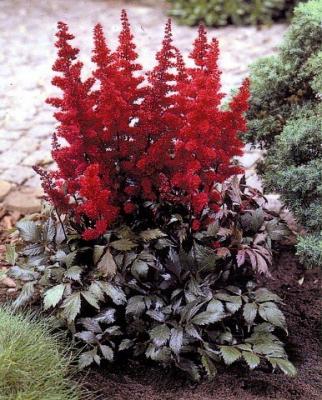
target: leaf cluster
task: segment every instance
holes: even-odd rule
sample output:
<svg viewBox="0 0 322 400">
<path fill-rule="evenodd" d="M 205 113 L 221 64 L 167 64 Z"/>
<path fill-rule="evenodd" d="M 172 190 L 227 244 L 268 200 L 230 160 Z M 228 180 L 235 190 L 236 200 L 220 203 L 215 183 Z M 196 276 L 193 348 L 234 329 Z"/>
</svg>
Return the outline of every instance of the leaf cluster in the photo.
<svg viewBox="0 0 322 400">
<path fill-rule="evenodd" d="M 188 220 L 189 210 L 168 214 L 171 205 L 146 203 L 146 222 L 143 215 L 138 222 L 109 231 L 101 239 L 91 242 L 85 241 L 66 224 L 63 231 L 67 235 L 62 241 L 58 234 L 58 225 L 51 216 L 44 222 L 21 221 L 17 226 L 26 244 L 16 265 L 11 268 L 12 275 L 25 281 L 23 289 L 15 304 L 17 308 L 32 298 L 36 289 L 40 293 L 44 309 L 52 312 L 60 322 L 68 327 L 75 337 L 85 344 L 85 350 L 80 357 L 80 366 L 85 367 L 93 363 L 99 364 L 103 361 L 115 361 L 125 356 L 151 360 L 164 365 L 172 365 L 186 372 L 196 381 L 206 374 L 210 379 L 214 377 L 219 363 L 231 364 L 239 360 L 253 369 L 263 361 L 293 376 L 296 371 L 289 361 L 278 334 L 287 331 L 285 318 L 278 305 L 283 301 L 275 294 L 264 288 L 257 288 L 253 280 L 256 274 L 268 274 L 272 256 L 272 243 L 281 240 L 288 232 L 284 222 L 268 213 L 263 206 L 265 200 L 257 191 L 247 188 L 243 182 L 235 178 L 221 188 L 224 204 L 219 213 L 203 215 L 205 219 L 214 218 L 207 228 L 196 233 L 191 230 Z M 159 222 L 158 226 L 146 226 L 151 209 Z"/>
</svg>

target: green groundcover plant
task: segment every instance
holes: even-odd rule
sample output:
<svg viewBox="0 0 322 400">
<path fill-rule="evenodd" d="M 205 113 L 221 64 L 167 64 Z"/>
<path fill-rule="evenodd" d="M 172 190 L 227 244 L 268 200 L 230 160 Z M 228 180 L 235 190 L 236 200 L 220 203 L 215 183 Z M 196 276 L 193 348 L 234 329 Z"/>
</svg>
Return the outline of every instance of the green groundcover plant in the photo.
<svg viewBox="0 0 322 400">
<path fill-rule="evenodd" d="M 29 315 L 15 314 L 7 308 L 0 307 L 0 400 L 77 400 L 79 396 L 79 391 L 68 377 L 70 370 L 70 358 L 61 338 L 52 332 L 46 319 L 39 321 Z"/>
<path fill-rule="evenodd" d="M 248 124 L 249 130 L 246 136 L 250 141 L 259 143 L 267 149 L 267 157 L 257 170 L 262 173 L 267 187 L 280 193 L 285 204 L 292 210 L 299 221 L 309 233 L 299 239 L 298 252 L 304 262 L 309 266 L 322 265 L 321 239 L 322 221 L 322 107 L 321 103 L 322 85 L 322 2 L 314 0 L 298 6 L 289 31 L 278 55 L 259 60 L 252 68 L 251 102 L 248 114 Z"/>
<path fill-rule="evenodd" d="M 229 24 L 241 25 L 258 24 L 269 24 L 276 20 L 283 19 L 289 15 L 297 1 L 295 0 L 252 0 L 248 1 L 240 0 L 168 0 L 171 5 L 170 15 L 174 16 L 182 23 L 190 25 L 195 25 L 202 22 L 209 26 L 223 26 Z"/>
<path fill-rule="evenodd" d="M 280 309 L 282 298 L 255 283 L 260 274 L 269 276 L 274 246 L 289 233 L 284 221 L 267 211 L 264 197 L 257 191 L 246 186 L 245 179 L 237 176 L 242 170 L 233 159 L 243 153 L 239 133 L 246 130 L 244 114 L 247 108 L 248 82 L 244 83 L 225 109 L 221 108 L 220 73 L 218 66 L 218 43 L 214 38 L 209 44 L 204 26 L 200 27 L 190 56 L 194 62 L 194 67 L 188 68 L 172 40 L 171 21 L 167 23 L 161 50 L 156 55 L 156 66 L 148 75 L 147 83 L 141 73 L 127 16 L 123 10 L 119 45 L 114 53 L 107 46 L 101 25 L 96 25 L 94 32 L 95 46 L 93 60 L 97 65 L 92 78 L 81 81 L 81 63 L 77 61 L 77 51 L 69 43 L 73 37 L 65 24 L 59 23 L 57 37 L 58 58 L 53 69 L 60 74 L 52 82 L 62 89 L 63 96 L 49 101 L 60 110 L 55 115 L 59 122 L 54 135 L 53 154 L 58 170 L 49 172 L 39 171 L 50 208 L 38 218 L 20 221 L 17 226 L 23 242 L 17 249 L 9 247 L 7 259 L 13 264 L 9 274 L 23 282 L 23 289 L 13 305 L 17 308 L 39 297 L 45 311 L 51 312 L 85 347 L 79 361 L 81 367 L 129 357 L 177 367 L 198 381 L 202 376 L 214 377 L 219 363 L 231 364 L 238 361 L 252 369 L 265 362 L 291 376 L 296 370 L 287 357 L 282 340 L 287 334 L 285 317 Z"/>
</svg>

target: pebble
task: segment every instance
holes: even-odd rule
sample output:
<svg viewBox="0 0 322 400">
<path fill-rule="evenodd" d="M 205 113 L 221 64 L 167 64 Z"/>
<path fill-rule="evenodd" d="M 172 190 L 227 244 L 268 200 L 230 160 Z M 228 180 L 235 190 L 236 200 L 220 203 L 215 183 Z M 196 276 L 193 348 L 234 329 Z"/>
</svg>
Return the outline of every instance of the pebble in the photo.
<svg viewBox="0 0 322 400">
<path fill-rule="evenodd" d="M 1 201 L 7 196 L 10 191 L 12 187 L 12 186 L 9 182 L 2 180 L 0 180 L 0 201 Z"/>
<path fill-rule="evenodd" d="M 41 211 L 41 201 L 40 197 L 43 195 L 42 189 L 38 189 L 26 187 L 24 187 L 17 190 L 13 191 L 5 198 L 4 204 L 7 209 L 11 211 L 18 211 L 23 214 L 35 213 Z"/>
</svg>

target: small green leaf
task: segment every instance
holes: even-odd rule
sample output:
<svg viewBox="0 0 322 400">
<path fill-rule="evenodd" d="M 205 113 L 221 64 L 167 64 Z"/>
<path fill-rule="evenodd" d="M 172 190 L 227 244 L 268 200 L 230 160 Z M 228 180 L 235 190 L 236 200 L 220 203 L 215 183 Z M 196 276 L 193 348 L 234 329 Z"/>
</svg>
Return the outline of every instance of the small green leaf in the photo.
<svg viewBox="0 0 322 400">
<path fill-rule="evenodd" d="M 110 246 L 117 250 L 122 251 L 129 251 L 138 246 L 138 244 L 137 244 L 132 241 L 128 239 L 121 239 L 110 243 Z"/>
<path fill-rule="evenodd" d="M 78 281 L 80 281 L 82 270 L 82 268 L 78 266 L 73 266 L 66 270 L 65 274 L 65 277 L 71 280 Z"/>
<path fill-rule="evenodd" d="M 100 307 L 97 301 L 97 299 L 89 290 L 87 291 L 82 291 L 81 293 L 84 298 L 87 302 L 88 303 L 93 307 L 99 310 L 100 308 Z"/>
<path fill-rule="evenodd" d="M 279 358 L 273 358 L 269 357 L 268 360 L 272 365 L 274 369 L 277 365 L 284 373 L 285 374 L 294 377 L 297 373 L 297 371 L 293 364 L 289 361 L 285 359 Z"/>
<path fill-rule="evenodd" d="M 100 284 L 105 293 L 109 296 L 116 305 L 121 305 L 126 303 L 126 298 L 125 294 L 121 288 L 112 284 L 113 283 L 105 282 L 101 282 Z"/>
<path fill-rule="evenodd" d="M 96 245 L 94 247 L 93 255 L 93 259 L 94 265 L 98 265 L 97 264 L 103 255 L 106 248 L 106 246 Z"/>
<path fill-rule="evenodd" d="M 81 301 L 80 294 L 79 292 L 75 292 L 65 299 L 64 304 L 63 302 L 62 308 L 64 309 L 63 314 L 66 319 L 70 323 L 74 322 L 75 318 L 79 314 L 81 306 Z"/>
<path fill-rule="evenodd" d="M 195 324 L 196 325 L 205 325 L 220 321 L 221 320 L 225 317 L 225 314 L 221 312 L 204 311 L 198 314 L 194 317 L 192 318 L 191 322 Z"/>
<path fill-rule="evenodd" d="M 116 274 L 117 268 L 117 266 L 113 257 L 109 249 L 107 249 L 105 253 L 102 257 L 97 265 L 97 269 L 100 275 L 104 277 L 112 277 Z"/>
<path fill-rule="evenodd" d="M 149 241 L 157 239 L 168 236 L 159 229 L 149 229 L 144 231 L 143 230 L 140 234 L 140 237 L 145 241 Z"/>
<path fill-rule="evenodd" d="M 65 288 L 65 284 L 60 284 L 51 288 L 45 292 L 44 297 L 44 309 L 47 310 L 52 307 L 54 307 L 62 300 Z"/>
<path fill-rule="evenodd" d="M 134 343 L 133 344 L 133 340 L 127 339 L 123 339 L 119 346 L 119 351 L 123 351 L 128 349 L 128 348 L 132 347 Z"/>
<path fill-rule="evenodd" d="M 105 359 L 109 361 L 113 361 L 114 355 L 114 353 L 110 346 L 104 345 L 99 345 L 100 349 Z"/>
<path fill-rule="evenodd" d="M 161 324 L 163 325 L 158 325 L 151 330 L 150 330 L 149 334 L 155 345 L 159 347 L 165 344 L 170 337 L 170 331 L 169 327 L 165 324 Z"/>
<path fill-rule="evenodd" d="M 220 350 L 220 352 L 226 365 L 230 365 L 231 364 L 240 358 L 242 354 L 237 348 L 230 346 L 219 346 Z"/>
<path fill-rule="evenodd" d="M 171 331 L 171 335 L 170 339 L 169 344 L 170 349 L 176 354 L 179 354 L 183 343 L 183 329 L 179 327 L 177 328 L 172 328 Z"/>
<path fill-rule="evenodd" d="M 31 242 L 36 242 L 40 240 L 41 239 L 40 235 L 40 231 L 38 227 L 35 222 L 27 220 L 20 220 L 16 225 L 16 226 L 19 231 L 21 237 L 24 241 Z"/>
<path fill-rule="evenodd" d="M 257 314 L 257 308 L 258 308 L 256 303 L 248 303 L 244 305 L 243 310 L 243 316 L 246 322 L 249 326 L 253 325 L 255 319 Z"/>
<path fill-rule="evenodd" d="M 206 353 L 203 353 L 201 360 L 202 364 L 206 371 L 208 378 L 211 380 L 216 376 L 217 372 L 217 370 L 213 362 L 210 358 Z"/>
<path fill-rule="evenodd" d="M 51 217 L 50 216 L 43 226 L 43 239 L 48 243 L 52 242 L 54 239 L 56 231 L 55 224 L 55 223 Z"/>
<path fill-rule="evenodd" d="M 68 253 L 64 259 L 65 265 L 66 263 L 67 268 L 71 268 L 69 267 L 73 266 L 74 262 L 75 262 L 78 251 L 76 250 L 77 251 L 73 251 L 69 253 Z"/>
<path fill-rule="evenodd" d="M 268 302 L 260 304 L 259 309 L 259 315 L 266 321 L 274 325 L 275 326 L 282 328 L 286 331 L 286 322 L 285 318 L 283 314 L 276 305 L 276 304 L 271 302 Z"/>
<path fill-rule="evenodd" d="M 87 351 L 89 352 L 85 352 L 80 355 L 78 363 L 80 369 L 83 369 L 92 364 L 94 360 L 94 356 L 93 351 Z"/>
<path fill-rule="evenodd" d="M 132 297 L 128 300 L 128 303 L 126 307 L 126 314 L 133 314 L 134 316 L 138 316 L 140 315 L 146 310 L 146 306 L 144 301 L 144 297 L 141 295 L 137 295 Z"/>
<path fill-rule="evenodd" d="M 131 268 L 131 271 L 134 277 L 138 279 L 142 278 L 146 278 L 147 274 L 148 274 L 149 268 L 148 264 L 145 261 L 138 259 L 134 261 Z"/>
<path fill-rule="evenodd" d="M 255 291 L 255 300 L 260 303 L 263 302 L 271 301 L 276 302 L 280 302 L 282 301 L 280 297 L 277 295 L 271 292 L 265 288 L 260 288 Z"/>
<path fill-rule="evenodd" d="M 255 354 L 248 351 L 242 351 L 242 355 L 244 359 L 248 365 L 250 369 L 254 369 L 256 367 L 260 364 L 260 358 Z"/>
</svg>

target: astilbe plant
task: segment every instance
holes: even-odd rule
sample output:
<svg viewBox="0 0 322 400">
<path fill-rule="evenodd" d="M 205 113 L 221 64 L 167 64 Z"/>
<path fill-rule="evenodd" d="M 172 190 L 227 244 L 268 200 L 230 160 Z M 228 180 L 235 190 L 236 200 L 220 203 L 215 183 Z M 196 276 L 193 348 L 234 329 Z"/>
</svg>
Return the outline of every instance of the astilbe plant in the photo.
<svg viewBox="0 0 322 400">
<path fill-rule="evenodd" d="M 55 172 L 39 171 L 47 197 L 59 211 L 73 215 L 75 223 L 85 239 L 96 239 L 117 219 L 129 215 L 136 215 L 145 200 L 162 201 L 183 204 L 191 210 L 191 218 L 197 228 L 202 211 L 208 207 L 215 210 L 220 196 L 216 186 L 241 170 L 232 161 L 233 157 L 242 154 L 242 144 L 237 134 L 247 129 L 243 115 L 247 108 L 248 92 L 248 81 L 245 82 L 226 110 L 221 110 L 220 75 L 217 64 L 219 51 L 218 43 L 214 38 L 209 45 L 205 29 L 201 26 L 190 56 L 196 65 L 187 69 L 179 50 L 173 45 L 170 20 L 166 26 L 162 49 L 157 54 L 155 67 L 148 75 L 148 82 L 144 83 L 127 17 L 123 10 L 122 15 L 122 30 L 119 37 L 119 45 L 114 53 L 109 49 L 100 25 L 95 26 L 93 60 L 96 66 L 93 76 L 83 82 L 81 78 L 81 63 L 75 59 L 78 52 L 68 42 L 74 37 L 68 33 L 66 24 L 59 23 L 57 37 L 58 57 L 53 69 L 61 74 L 52 80 L 63 92 L 63 98 L 52 98 L 47 101 L 60 109 L 55 115 L 59 124 L 54 136 L 52 154 L 58 168 Z M 98 89 L 94 90 L 93 83 L 97 83 Z"/>
<path fill-rule="evenodd" d="M 105 360 L 116 361 L 123 356 L 150 359 L 165 365 L 175 365 L 196 380 L 206 374 L 211 379 L 216 373 L 216 365 L 222 361 L 228 365 L 238 360 L 246 362 L 251 369 L 266 361 L 291 375 L 296 373 L 288 359 L 279 336 L 287 331 L 285 318 L 277 305 L 283 301 L 267 289 L 256 287 L 256 277 L 261 274 L 268 276 L 273 254 L 272 246 L 289 234 L 285 223 L 265 209 L 265 198 L 257 191 L 246 186 L 244 178 L 236 176 L 241 170 L 232 157 L 241 154 L 241 143 L 238 134 L 246 129 L 243 113 L 247 110 L 248 87 L 247 80 L 225 109 L 221 109 L 220 74 L 217 66 L 218 44 L 216 40 L 208 42 L 205 29 L 201 27 L 190 56 L 195 66 L 187 68 L 180 53 L 172 43 L 171 22 L 167 23 L 162 48 L 157 54 L 155 68 L 148 73 L 146 84 L 142 78 L 126 14 L 122 11 L 122 28 L 119 45 L 114 53 L 109 50 L 100 25 L 94 27 L 95 46 L 93 60 L 97 66 L 91 78 L 83 83 L 80 78 L 80 65 L 75 59 L 77 52 L 68 45 L 70 38 L 66 26 L 60 22 L 58 36 L 59 60 L 54 67 L 63 73 L 63 78 L 53 80 L 63 89 L 63 98 L 49 101 L 61 109 L 56 115 L 60 122 L 53 141 L 53 156 L 59 168 L 54 172 L 40 171 L 47 198 L 52 206 L 44 211 L 41 220 L 22 220 L 17 225 L 22 241 L 17 259 L 16 248 L 10 248 L 7 259 L 12 261 L 11 275 L 25 283 L 15 303 L 16 308 L 40 296 L 45 310 L 52 312 L 60 323 L 68 327 L 73 335 L 85 344 L 85 351 L 79 359 L 82 367 Z"/>
</svg>

